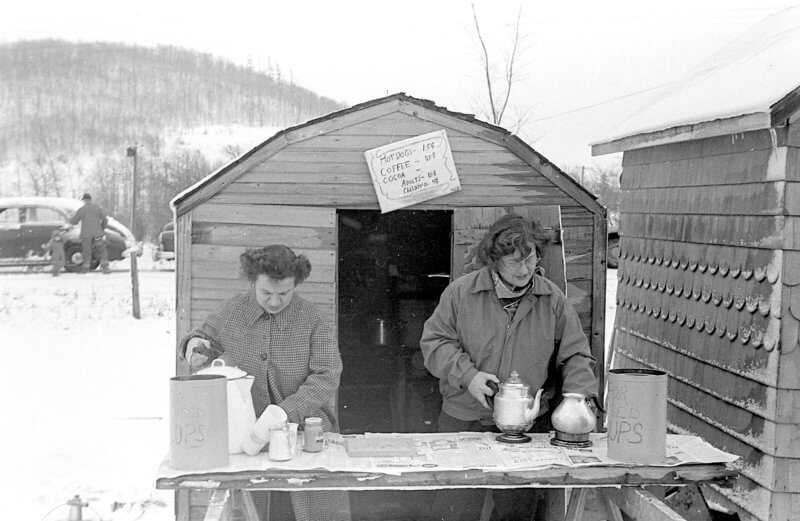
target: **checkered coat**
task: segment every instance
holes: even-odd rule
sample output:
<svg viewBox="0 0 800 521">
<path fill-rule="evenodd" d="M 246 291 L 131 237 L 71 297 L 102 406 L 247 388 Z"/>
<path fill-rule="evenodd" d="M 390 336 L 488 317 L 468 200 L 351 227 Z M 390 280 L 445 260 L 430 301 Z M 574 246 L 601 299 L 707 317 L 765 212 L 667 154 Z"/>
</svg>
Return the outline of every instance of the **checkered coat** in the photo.
<svg viewBox="0 0 800 521">
<path fill-rule="evenodd" d="M 181 345 L 181 353 L 185 354 L 185 345 L 191 337 L 200 337 L 210 340 L 212 347 L 227 364 L 238 367 L 254 377 L 252 394 L 256 415 L 260 416 L 268 404 L 274 403 L 286 411 L 289 421 L 301 424 L 306 417 L 313 416 L 321 417 L 326 430 L 338 432 L 338 424 L 335 406 L 335 398 L 342 370 L 342 363 L 332 325 L 315 306 L 296 294 L 288 306 L 276 315 L 270 315 L 260 306 L 252 290 L 229 299 L 205 319 L 204 323 L 186 336 Z"/>
<path fill-rule="evenodd" d="M 342 370 L 342 363 L 332 325 L 312 304 L 296 294 L 288 306 L 276 315 L 270 315 L 260 306 L 252 290 L 229 299 L 205 319 L 204 323 L 185 337 L 179 348 L 181 355 L 185 357 L 186 343 L 193 337 L 201 337 L 210 341 L 213 351 L 228 364 L 238 367 L 254 377 L 254 383 L 251 389 L 256 415 L 260 416 L 269 403 L 277 404 L 287 413 L 288 421 L 302 424 L 304 418 L 311 416 L 322 417 L 324 429 L 335 432 L 339 430 L 335 405 L 335 399 Z M 296 521 L 349 521 L 351 517 L 348 493 L 344 491 L 298 491 L 289 493 Z"/>
</svg>

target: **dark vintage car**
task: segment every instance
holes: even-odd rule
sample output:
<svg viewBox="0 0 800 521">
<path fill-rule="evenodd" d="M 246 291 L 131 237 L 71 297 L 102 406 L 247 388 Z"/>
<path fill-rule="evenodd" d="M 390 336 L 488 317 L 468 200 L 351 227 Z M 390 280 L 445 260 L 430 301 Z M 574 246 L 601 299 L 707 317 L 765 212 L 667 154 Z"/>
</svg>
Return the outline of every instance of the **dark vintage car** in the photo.
<svg viewBox="0 0 800 521">
<path fill-rule="evenodd" d="M 153 253 L 153 260 L 158 261 L 163 260 L 170 261 L 175 259 L 174 234 L 174 222 L 168 222 L 163 228 L 158 237 L 157 246 Z"/>
<path fill-rule="evenodd" d="M 49 264 L 49 259 L 46 255 L 45 244 L 49 241 L 54 230 L 68 223 L 76 211 L 82 206 L 82 202 L 74 199 L 51 197 L 15 197 L 11 198 L 0 198 L 0 266 L 28 266 Z M 121 223 L 109 215 L 105 231 L 109 261 L 120 260 L 129 255 L 129 248 L 136 244 L 133 234 Z M 66 231 L 65 253 L 66 255 L 66 271 L 77 271 L 82 263 L 81 243 L 79 238 L 80 223 Z M 95 269 L 99 264 L 99 260 L 92 260 L 91 269 Z"/>
</svg>

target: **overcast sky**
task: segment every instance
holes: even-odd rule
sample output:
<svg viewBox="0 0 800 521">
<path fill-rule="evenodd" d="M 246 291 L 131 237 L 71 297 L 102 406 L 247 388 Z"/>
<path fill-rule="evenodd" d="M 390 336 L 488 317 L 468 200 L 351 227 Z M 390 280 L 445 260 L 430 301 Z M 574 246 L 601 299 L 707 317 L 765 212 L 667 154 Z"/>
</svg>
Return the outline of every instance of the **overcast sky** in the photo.
<svg viewBox="0 0 800 521">
<path fill-rule="evenodd" d="M 47 38 L 62 38 L 74 41 L 111 41 L 146 45 L 169 44 L 211 53 L 240 63 L 277 64 L 299 84 L 350 105 L 397 92 L 431 100 L 454 111 L 480 114 L 485 90 L 469 0 L 407 0 L 400 2 L 344 0 L 190 2 L 181 0 L 138 0 L 133 2 L 38 0 L 23 0 L 4 7 L 0 23 L 0 41 Z M 614 158 L 591 158 L 589 143 L 615 135 L 614 122 L 625 115 L 633 94 L 675 79 L 767 15 L 797 4 L 800 0 L 710 0 L 554 2 L 534 1 L 474 0 L 489 54 L 501 66 L 508 51 L 518 10 L 522 4 L 521 27 L 523 46 L 517 64 L 518 79 L 511 102 L 514 108 L 525 115 L 526 124 L 518 129 L 514 113 L 501 123 L 531 143 L 533 147 L 560 166 L 602 163 Z"/>
</svg>

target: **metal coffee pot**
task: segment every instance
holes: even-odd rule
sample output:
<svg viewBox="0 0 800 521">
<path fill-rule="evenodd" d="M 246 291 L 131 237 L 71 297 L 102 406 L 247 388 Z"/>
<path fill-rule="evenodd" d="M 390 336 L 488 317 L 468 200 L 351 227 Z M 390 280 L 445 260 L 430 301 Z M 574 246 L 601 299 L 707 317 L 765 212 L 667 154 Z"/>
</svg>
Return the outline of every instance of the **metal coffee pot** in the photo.
<svg viewBox="0 0 800 521">
<path fill-rule="evenodd" d="M 578 393 L 563 393 L 563 399 L 553 412 L 551 419 L 555 434 L 551 440 L 551 444 L 560 446 L 573 447 L 588 447 L 592 445 L 588 434 L 594 430 L 596 422 L 596 416 L 590 407 L 586 396 Z"/>
<path fill-rule="evenodd" d="M 535 397 L 530 395 L 528 386 L 521 381 L 517 372 L 512 371 L 507 381 L 499 384 L 490 381 L 486 384 L 496 392 L 493 396 L 488 397 L 489 401 L 493 408 L 493 416 L 496 426 L 504 433 L 496 437 L 498 441 L 509 443 L 527 443 L 532 439 L 524 434 L 532 425 L 539 412 L 542 389 L 538 390 Z"/>
</svg>

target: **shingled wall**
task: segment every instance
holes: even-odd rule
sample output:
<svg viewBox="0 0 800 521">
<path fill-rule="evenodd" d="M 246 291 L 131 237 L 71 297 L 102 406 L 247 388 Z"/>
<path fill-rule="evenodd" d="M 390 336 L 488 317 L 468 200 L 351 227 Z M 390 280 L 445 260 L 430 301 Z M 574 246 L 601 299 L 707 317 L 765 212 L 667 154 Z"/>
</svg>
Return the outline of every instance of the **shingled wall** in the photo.
<svg viewBox="0 0 800 521">
<path fill-rule="evenodd" d="M 710 495 L 739 509 L 741 519 L 788 520 L 800 509 L 800 353 L 797 348 L 800 311 L 800 243 L 794 239 L 800 200 L 795 194 L 798 186 L 798 136 L 785 127 L 682 142 L 626 151 L 623 162 L 620 259 L 613 367 L 661 369 L 669 374 L 669 424 L 672 431 L 697 434 L 724 450 L 741 456 L 738 467 L 742 475 L 735 490 L 711 490 Z"/>
</svg>

